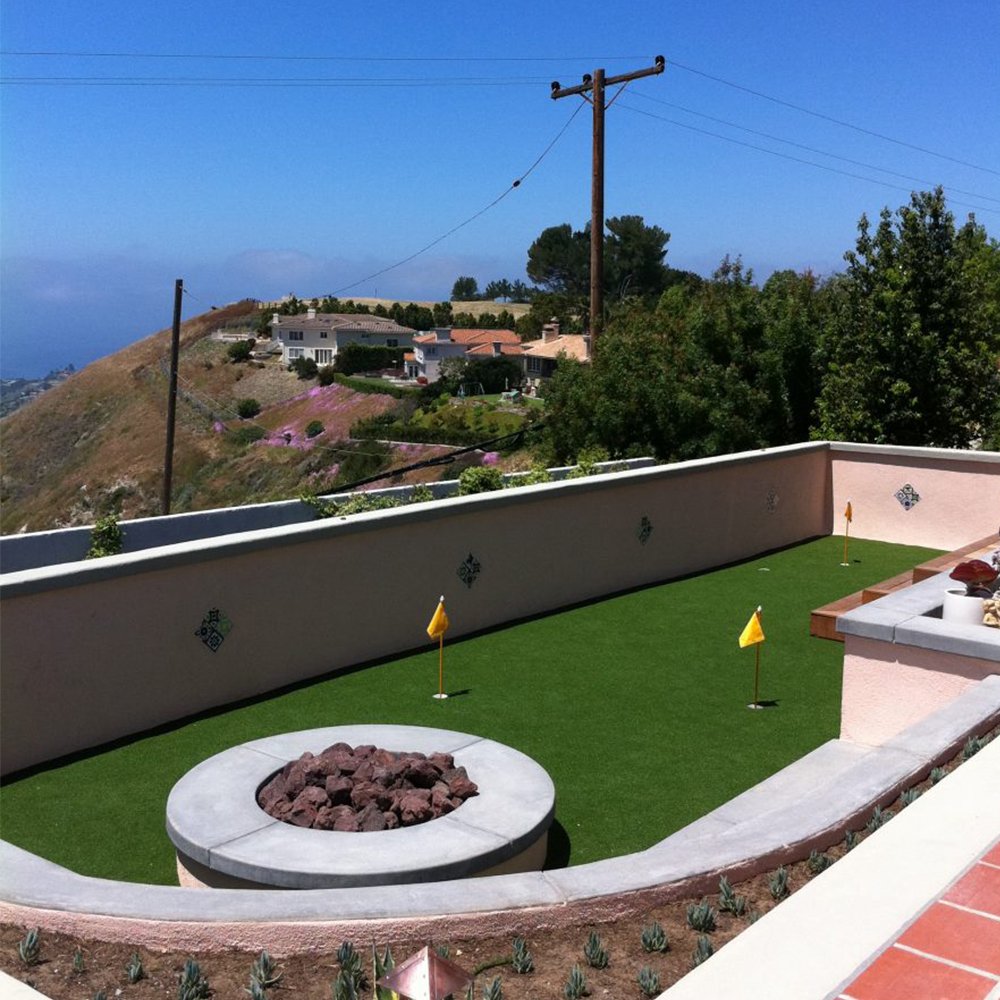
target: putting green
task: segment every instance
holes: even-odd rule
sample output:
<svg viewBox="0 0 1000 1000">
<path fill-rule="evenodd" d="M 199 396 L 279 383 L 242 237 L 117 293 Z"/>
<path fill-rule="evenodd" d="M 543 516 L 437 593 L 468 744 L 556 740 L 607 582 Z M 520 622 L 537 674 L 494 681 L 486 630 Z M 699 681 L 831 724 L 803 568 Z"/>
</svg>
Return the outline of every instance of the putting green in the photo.
<svg viewBox="0 0 1000 1000">
<path fill-rule="evenodd" d="M 841 568 L 842 540 L 828 536 L 723 569 L 618 596 L 446 645 L 446 687 L 460 695 L 441 703 L 430 698 L 437 685 L 437 649 L 401 657 L 191 720 L 4 784 L 0 792 L 0 837 L 85 875 L 176 885 L 172 847 L 164 831 L 165 801 L 174 782 L 201 760 L 240 742 L 290 730 L 363 722 L 426 725 L 471 732 L 514 746 L 541 762 L 556 783 L 557 807 L 549 864 L 577 864 L 644 849 L 839 734 L 842 644 L 809 637 L 809 611 L 938 555 L 937 550 L 852 539 L 850 568 Z M 766 711 L 747 711 L 752 694 L 754 651 L 737 646 L 737 638 L 757 604 L 764 607 L 760 698 L 777 704 Z M 307 623 L 288 623 L 289 643 Z"/>
</svg>

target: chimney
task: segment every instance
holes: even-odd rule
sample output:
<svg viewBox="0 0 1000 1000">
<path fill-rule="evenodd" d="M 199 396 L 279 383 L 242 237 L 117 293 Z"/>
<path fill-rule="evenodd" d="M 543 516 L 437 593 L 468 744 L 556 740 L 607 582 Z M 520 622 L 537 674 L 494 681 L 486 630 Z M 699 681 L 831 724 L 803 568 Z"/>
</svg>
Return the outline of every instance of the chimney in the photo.
<svg viewBox="0 0 1000 1000">
<path fill-rule="evenodd" d="M 451 342 L 451 328 L 433 328 L 433 332 L 438 342 Z"/>
<path fill-rule="evenodd" d="M 311 320 L 316 319 L 316 309 L 310 307 L 307 311 L 307 318 Z"/>
<path fill-rule="evenodd" d="M 272 322 L 271 320 L 272 325 L 280 325 L 280 314 L 275 311 L 272 315 Z"/>
<path fill-rule="evenodd" d="M 502 353 L 502 342 L 495 342 L 492 344 L 493 350 L 493 356 L 500 356 Z"/>
<path fill-rule="evenodd" d="M 543 342 L 548 343 L 558 338 L 560 334 L 560 323 L 557 317 L 552 317 L 551 320 L 542 327 Z"/>
</svg>

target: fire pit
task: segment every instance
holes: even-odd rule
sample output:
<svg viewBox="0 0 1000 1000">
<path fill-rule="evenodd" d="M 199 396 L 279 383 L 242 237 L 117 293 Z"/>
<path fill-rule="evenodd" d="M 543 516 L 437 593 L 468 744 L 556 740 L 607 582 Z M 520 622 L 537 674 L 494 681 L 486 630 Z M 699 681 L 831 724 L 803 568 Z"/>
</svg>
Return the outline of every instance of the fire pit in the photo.
<svg viewBox="0 0 1000 1000">
<path fill-rule="evenodd" d="M 197 765 L 173 787 L 167 803 L 166 830 L 176 848 L 179 882 L 188 886 L 320 888 L 409 883 L 541 869 L 544 862 L 548 828 L 554 815 L 555 793 L 551 779 L 537 763 L 513 748 L 472 735 L 445 730 L 403 726 L 345 726 L 282 734 L 236 746 Z M 388 793 L 387 775 L 377 768 L 398 773 L 399 787 Z M 350 793 L 341 779 L 352 778 Z M 352 781 L 361 767 L 362 781 Z"/>
</svg>

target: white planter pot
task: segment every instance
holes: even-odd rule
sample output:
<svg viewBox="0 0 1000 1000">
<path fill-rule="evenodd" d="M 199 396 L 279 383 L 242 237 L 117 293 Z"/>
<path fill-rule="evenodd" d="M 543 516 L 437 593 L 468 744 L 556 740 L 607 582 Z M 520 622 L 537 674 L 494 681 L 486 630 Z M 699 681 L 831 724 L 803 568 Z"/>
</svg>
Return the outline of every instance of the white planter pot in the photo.
<svg viewBox="0 0 1000 1000">
<path fill-rule="evenodd" d="M 962 589 L 948 589 L 945 594 L 942 612 L 943 620 L 960 624 L 983 625 L 983 597 L 968 597 L 963 587 Z"/>
</svg>

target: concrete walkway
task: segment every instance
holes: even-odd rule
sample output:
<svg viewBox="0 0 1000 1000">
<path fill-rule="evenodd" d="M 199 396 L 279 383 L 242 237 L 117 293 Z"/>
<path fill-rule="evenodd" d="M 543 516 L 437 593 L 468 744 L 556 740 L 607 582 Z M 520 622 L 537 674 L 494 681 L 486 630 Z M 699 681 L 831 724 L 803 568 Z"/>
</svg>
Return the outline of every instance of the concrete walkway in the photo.
<svg viewBox="0 0 1000 1000">
<path fill-rule="evenodd" d="M 663 994 L 667 1000 L 693 1000 L 729 996 L 755 1000 L 1000 1000 L 1000 740 L 995 740 L 857 847 Z"/>
</svg>

